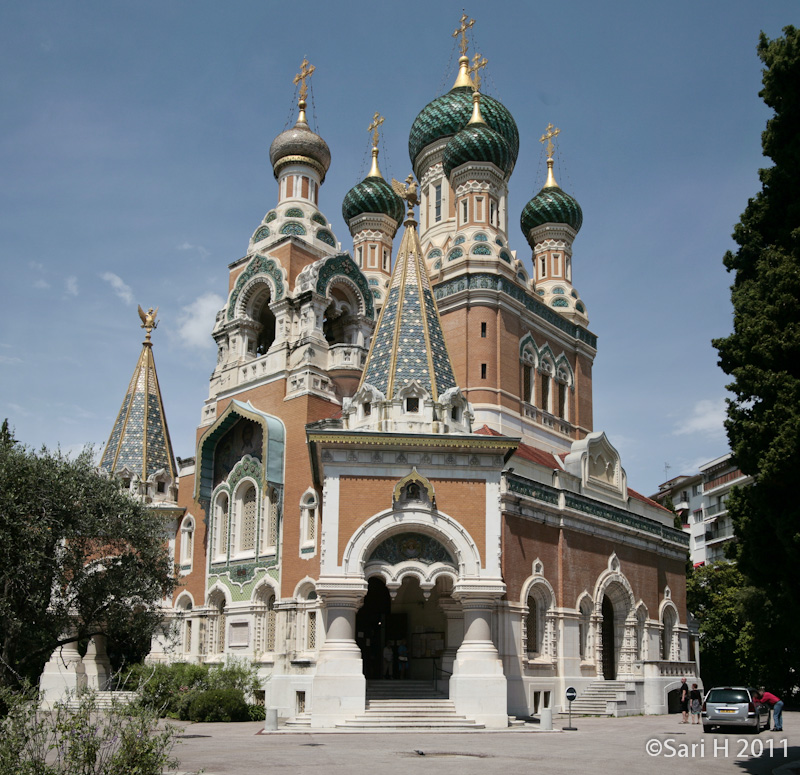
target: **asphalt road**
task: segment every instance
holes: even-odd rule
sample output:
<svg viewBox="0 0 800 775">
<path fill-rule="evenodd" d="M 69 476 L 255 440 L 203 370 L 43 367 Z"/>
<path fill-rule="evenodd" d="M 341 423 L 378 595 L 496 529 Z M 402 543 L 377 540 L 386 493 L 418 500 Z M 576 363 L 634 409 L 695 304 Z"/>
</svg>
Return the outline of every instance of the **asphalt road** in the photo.
<svg viewBox="0 0 800 775">
<path fill-rule="evenodd" d="M 260 733 L 263 723 L 182 725 L 181 738 L 175 752 L 180 761 L 180 772 L 195 772 L 203 767 L 204 775 L 246 775 L 287 772 L 297 775 L 400 775 L 416 774 L 451 775 L 541 773 L 610 773 L 628 775 L 686 772 L 800 775 L 800 712 L 784 712 L 784 732 L 754 734 L 743 731 L 705 734 L 700 726 L 680 725 L 678 716 L 640 716 L 628 718 L 572 718 L 578 732 L 560 732 L 567 719 L 555 718 L 553 732 L 539 732 L 534 726 L 503 731 L 439 732 L 410 731 L 366 732 L 305 731 Z"/>
</svg>

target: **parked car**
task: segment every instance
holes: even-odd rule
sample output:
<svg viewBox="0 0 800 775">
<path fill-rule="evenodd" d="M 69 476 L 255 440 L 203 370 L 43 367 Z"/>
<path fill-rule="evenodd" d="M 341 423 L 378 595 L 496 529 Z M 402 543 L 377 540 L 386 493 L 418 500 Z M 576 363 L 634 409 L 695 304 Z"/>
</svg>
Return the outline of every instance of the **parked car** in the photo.
<svg viewBox="0 0 800 775">
<path fill-rule="evenodd" d="M 770 709 L 768 705 L 754 702 L 755 689 L 747 687 L 714 687 L 708 691 L 702 706 L 702 711 L 701 715 L 704 731 L 708 732 L 715 726 L 724 727 L 733 726 L 751 727 L 755 733 L 759 733 L 763 728 L 770 729 Z"/>
</svg>

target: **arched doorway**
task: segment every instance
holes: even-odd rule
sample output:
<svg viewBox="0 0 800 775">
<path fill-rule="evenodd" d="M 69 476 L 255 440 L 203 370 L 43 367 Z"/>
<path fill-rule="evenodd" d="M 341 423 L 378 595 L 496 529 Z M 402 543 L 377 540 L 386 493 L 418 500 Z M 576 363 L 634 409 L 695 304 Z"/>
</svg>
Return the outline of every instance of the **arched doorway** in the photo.
<svg viewBox="0 0 800 775">
<path fill-rule="evenodd" d="M 602 603 L 602 662 L 603 676 L 605 680 L 616 680 L 616 654 L 615 631 L 614 606 L 608 595 L 604 595 Z"/>
<path fill-rule="evenodd" d="M 460 643 L 447 643 L 447 621 L 442 605 L 444 599 L 451 605 L 452 580 L 447 576 L 441 576 L 427 595 L 416 576 L 406 574 L 393 598 L 382 576 L 372 576 L 368 581 L 368 591 L 363 604 L 356 616 L 356 640 L 362 654 L 365 677 L 369 680 L 390 678 L 394 680 L 401 678 L 398 649 L 403 641 L 409 658 L 405 674 L 409 679 L 434 681 L 434 676 L 441 678 L 442 659 L 446 649 L 456 650 Z M 391 676 L 386 675 L 383 652 L 388 645 L 392 651 Z"/>
</svg>

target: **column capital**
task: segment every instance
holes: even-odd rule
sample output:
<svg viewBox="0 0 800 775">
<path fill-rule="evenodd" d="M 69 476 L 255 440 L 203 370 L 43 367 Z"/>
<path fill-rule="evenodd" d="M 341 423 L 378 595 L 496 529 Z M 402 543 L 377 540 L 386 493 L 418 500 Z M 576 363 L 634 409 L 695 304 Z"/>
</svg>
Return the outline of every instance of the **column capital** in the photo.
<svg viewBox="0 0 800 775">
<path fill-rule="evenodd" d="M 455 585 L 451 596 L 462 603 L 464 607 L 485 606 L 491 606 L 506 593 L 506 586 L 501 579 L 497 578 L 458 581 Z"/>
</svg>

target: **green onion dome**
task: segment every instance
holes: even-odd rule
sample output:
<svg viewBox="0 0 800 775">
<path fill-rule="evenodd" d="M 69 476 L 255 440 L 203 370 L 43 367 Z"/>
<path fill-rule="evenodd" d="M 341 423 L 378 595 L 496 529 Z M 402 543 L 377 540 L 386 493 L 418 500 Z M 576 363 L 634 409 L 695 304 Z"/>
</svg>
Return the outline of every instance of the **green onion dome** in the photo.
<svg viewBox="0 0 800 775">
<path fill-rule="evenodd" d="M 511 150 L 508 143 L 504 137 L 485 123 L 482 113 L 483 99 L 479 92 L 475 91 L 472 98 L 473 104 L 473 113 L 470 122 L 449 141 L 443 153 L 443 166 L 445 174 L 448 178 L 453 170 L 462 164 L 469 162 L 491 162 L 505 174 L 509 173 L 513 166 Z"/>
<path fill-rule="evenodd" d="M 386 215 L 395 220 L 398 225 L 403 221 L 405 210 L 404 202 L 394 191 L 381 175 L 377 162 L 378 152 L 377 146 L 372 148 L 372 165 L 367 177 L 348 191 L 344 198 L 342 206 L 342 214 L 345 222 L 349 224 L 350 220 L 359 215 L 367 213 L 377 213 Z"/>
<path fill-rule="evenodd" d="M 331 162 L 330 150 L 324 139 L 312 131 L 307 122 L 305 112 L 305 101 L 300 99 L 299 106 L 300 110 L 298 119 L 294 127 L 285 131 L 276 137 L 270 147 L 270 159 L 276 179 L 281 168 L 287 164 L 294 163 L 302 163 L 307 164 L 316 169 L 323 182 Z"/>
<path fill-rule="evenodd" d="M 413 166 L 424 148 L 437 140 L 457 134 L 467 125 L 473 112 L 472 99 L 473 88 L 469 86 L 456 86 L 450 92 L 435 99 L 422 110 L 413 122 L 409 138 L 409 155 Z M 518 155 L 519 145 L 519 134 L 517 126 L 512 116 L 502 103 L 486 95 L 482 95 L 481 112 L 486 123 L 506 140 L 510 153 L 509 173 L 513 168 Z"/>
<path fill-rule="evenodd" d="M 580 206 L 574 198 L 562 190 L 556 182 L 553 173 L 553 161 L 550 157 L 547 161 L 548 167 L 548 175 L 544 188 L 527 203 L 522 212 L 520 220 L 521 228 L 526 239 L 533 249 L 534 245 L 531 239 L 530 234 L 531 230 L 546 223 L 566 224 L 577 233 L 581 228 L 583 216 Z"/>
</svg>

